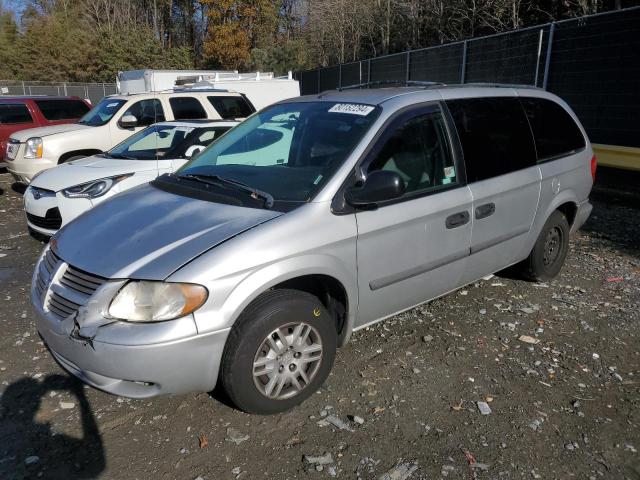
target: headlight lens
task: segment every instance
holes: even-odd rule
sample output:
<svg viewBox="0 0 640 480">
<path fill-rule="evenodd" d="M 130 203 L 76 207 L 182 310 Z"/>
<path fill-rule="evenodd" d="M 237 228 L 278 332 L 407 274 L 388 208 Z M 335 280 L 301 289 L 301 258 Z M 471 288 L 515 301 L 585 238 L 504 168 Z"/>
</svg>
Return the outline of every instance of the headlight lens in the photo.
<svg viewBox="0 0 640 480">
<path fill-rule="evenodd" d="M 130 281 L 116 294 L 109 307 L 109 315 L 114 318 L 134 322 L 152 322 L 169 320 L 182 317 L 196 310 L 203 305 L 208 296 L 207 289 L 200 285 L 184 283 L 176 283 L 145 281 Z"/>
<path fill-rule="evenodd" d="M 101 179 L 70 187 L 66 189 L 62 190 L 63 195 L 69 198 L 96 198 L 105 194 L 116 184 L 132 175 L 132 173 L 114 177 L 110 177 Z"/>
<path fill-rule="evenodd" d="M 38 158 L 42 158 L 43 150 L 43 143 L 42 138 L 38 137 L 34 137 L 28 139 L 26 143 L 26 147 L 24 157 L 34 159 Z"/>
</svg>

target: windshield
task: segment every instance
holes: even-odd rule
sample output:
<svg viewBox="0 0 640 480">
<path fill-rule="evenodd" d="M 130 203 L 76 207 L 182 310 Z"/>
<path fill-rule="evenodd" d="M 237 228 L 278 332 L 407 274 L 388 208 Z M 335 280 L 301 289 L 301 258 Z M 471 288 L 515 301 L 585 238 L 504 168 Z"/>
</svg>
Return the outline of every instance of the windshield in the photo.
<svg viewBox="0 0 640 480">
<path fill-rule="evenodd" d="M 141 160 L 154 160 L 158 158 L 176 159 L 189 158 L 206 147 L 230 128 L 229 126 L 215 126 L 199 127 L 184 125 L 178 125 L 156 124 L 132 136 L 109 151 L 106 155 L 112 158 L 123 158 Z"/>
<path fill-rule="evenodd" d="M 127 101 L 120 99 L 112 99 L 106 98 L 88 112 L 80 119 L 78 123 L 91 126 L 100 126 L 106 124 L 122 107 Z"/>
<path fill-rule="evenodd" d="M 181 168 L 177 173 L 178 177 L 201 176 L 213 176 L 234 181 L 271 195 L 278 202 L 307 202 L 331 176 L 343 162 L 377 117 L 380 110 L 374 106 L 326 102 L 276 104 L 250 117 Z"/>
</svg>

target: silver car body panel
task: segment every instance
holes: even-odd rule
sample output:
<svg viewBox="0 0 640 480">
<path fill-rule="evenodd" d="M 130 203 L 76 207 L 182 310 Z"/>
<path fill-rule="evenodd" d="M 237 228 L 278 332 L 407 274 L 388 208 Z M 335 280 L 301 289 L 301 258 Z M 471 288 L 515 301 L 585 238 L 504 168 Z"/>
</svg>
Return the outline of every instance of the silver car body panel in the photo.
<svg viewBox="0 0 640 480">
<path fill-rule="evenodd" d="M 147 184 L 122 193 L 101 204 L 61 229 L 57 236 L 57 253 L 67 262 L 91 273 L 108 278 L 132 278 L 154 280 L 163 280 L 180 267 L 207 250 L 232 237 L 263 222 L 279 216 L 280 212 L 223 205 L 167 193 Z M 131 215 L 131 205 L 136 205 L 137 215 Z M 145 228 L 140 227 L 142 220 Z M 84 238 L 78 243 L 77 238 Z"/>
<path fill-rule="evenodd" d="M 573 230 L 585 221 L 591 209 L 588 198 L 592 183 L 589 164 L 592 153 L 590 145 L 580 152 L 503 176 L 393 204 L 375 210 L 335 214 L 331 203 L 388 121 L 403 108 L 438 102 L 450 98 L 523 95 L 549 98 L 567 108 L 566 104 L 550 93 L 532 89 L 467 87 L 463 88 L 353 90 L 302 97 L 285 102 L 321 101 L 363 103 L 381 106 L 380 115 L 356 147 L 313 200 L 285 214 L 273 211 L 244 208 L 196 200 L 160 191 L 152 186 L 140 187 L 112 198 L 63 228 L 52 243 L 63 264 L 106 278 L 103 288 L 116 289 L 128 278 L 204 284 L 210 293 L 205 304 L 188 317 L 156 324 L 132 324 L 104 319 L 107 306 L 100 289 L 87 300 L 89 306 L 61 322 L 53 318 L 40 297 L 32 291 L 32 301 L 37 314 L 39 330 L 66 369 L 101 389 L 132 396 L 146 396 L 214 387 L 226 337 L 245 307 L 264 291 L 283 282 L 308 275 L 323 275 L 339 282 L 347 298 L 345 327 L 341 337 L 344 344 L 352 331 L 423 303 L 527 257 L 549 215 L 565 202 L 578 205 Z M 187 362 L 189 373 L 178 379 L 168 360 L 190 346 Z M 472 220 L 452 230 L 445 227 L 448 216 L 467 210 Z M 495 203 L 496 215 L 476 220 L 475 209 L 487 203 Z M 135 363 L 135 349 L 141 350 L 146 368 Z M 152 391 L 132 384 L 128 380 L 153 383 Z M 92 340 L 95 350 L 80 347 L 83 337 Z M 81 339 L 69 338 L 75 328 Z M 168 344 L 165 358 L 159 346 Z M 118 357 L 135 364 L 132 368 Z"/>
</svg>

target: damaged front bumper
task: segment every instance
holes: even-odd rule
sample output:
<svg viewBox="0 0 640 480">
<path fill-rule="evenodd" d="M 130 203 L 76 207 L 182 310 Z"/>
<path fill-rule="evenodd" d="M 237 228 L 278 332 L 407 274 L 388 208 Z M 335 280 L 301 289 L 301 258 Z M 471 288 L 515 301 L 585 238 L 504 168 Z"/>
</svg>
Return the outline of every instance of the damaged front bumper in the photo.
<svg viewBox="0 0 640 480">
<path fill-rule="evenodd" d="M 133 398 L 144 398 L 165 394 L 178 394 L 193 391 L 209 391 L 215 387 L 223 349 L 230 329 L 202 334 L 198 334 L 192 315 L 171 321 L 151 323 L 129 323 L 105 318 L 103 313 L 110 300 L 126 281 L 107 281 L 97 289 L 77 311 L 65 318 L 48 308 L 49 296 L 62 290 L 60 279 L 68 265 L 61 261 L 54 268 L 43 295 L 36 288 L 37 274 L 42 260 L 42 256 L 36 267 L 31 289 L 32 306 L 36 316 L 37 329 L 45 344 L 62 367 L 88 384 L 110 393 Z"/>
</svg>

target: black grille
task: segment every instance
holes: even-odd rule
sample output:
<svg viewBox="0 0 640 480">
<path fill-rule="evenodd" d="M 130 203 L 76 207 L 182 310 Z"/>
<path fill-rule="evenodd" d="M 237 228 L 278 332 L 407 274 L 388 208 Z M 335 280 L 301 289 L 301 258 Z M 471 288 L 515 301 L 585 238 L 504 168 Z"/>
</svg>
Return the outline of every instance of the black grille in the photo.
<svg viewBox="0 0 640 480">
<path fill-rule="evenodd" d="M 45 217 L 36 216 L 27 212 L 26 214 L 29 222 L 38 227 L 51 230 L 56 230 L 60 228 L 62 224 L 62 219 L 58 208 L 54 207 L 47 211 Z"/>
</svg>

